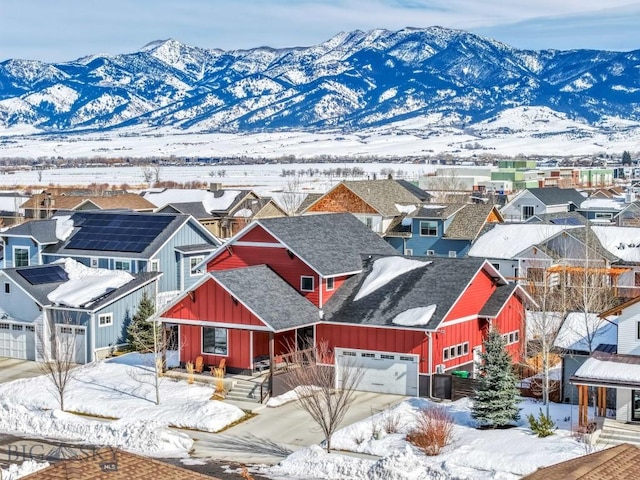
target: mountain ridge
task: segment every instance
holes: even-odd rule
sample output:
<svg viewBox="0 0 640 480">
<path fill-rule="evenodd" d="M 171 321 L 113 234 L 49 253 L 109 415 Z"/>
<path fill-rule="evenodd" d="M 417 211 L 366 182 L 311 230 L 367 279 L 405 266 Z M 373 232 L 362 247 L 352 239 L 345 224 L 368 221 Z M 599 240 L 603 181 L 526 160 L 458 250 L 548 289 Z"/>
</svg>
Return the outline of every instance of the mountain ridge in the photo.
<svg viewBox="0 0 640 480">
<path fill-rule="evenodd" d="M 0 129 L 27 125 L 45 133 L 65 133 L 112 130 L 127 127 L 171 127 L 177 130 L 230 133 L 297 130 L 308 131 L 342 130 L 355 131 L 389 125 L 410 119 L 441 115 L 443 125 L 454 124 L 464 130 L 519 107 L 544 107 L 596 129 L 610 117 L 640 123 L 640 50 L 625 52 L 593 50 L 520 50 L 498 41 L 463 31 L 436 26 L 425 28 L 408 27 L 397 31 L 382 29 L 342 32 L 315 46 L 279 48 L 263 47 L 240 50 L 202 49 L 171 39 L 151 41 L 136 52 L 114 55 L 89 55 L 73 61 L 54 63 L 16 59 L 0 61 Z"/>
</svg>

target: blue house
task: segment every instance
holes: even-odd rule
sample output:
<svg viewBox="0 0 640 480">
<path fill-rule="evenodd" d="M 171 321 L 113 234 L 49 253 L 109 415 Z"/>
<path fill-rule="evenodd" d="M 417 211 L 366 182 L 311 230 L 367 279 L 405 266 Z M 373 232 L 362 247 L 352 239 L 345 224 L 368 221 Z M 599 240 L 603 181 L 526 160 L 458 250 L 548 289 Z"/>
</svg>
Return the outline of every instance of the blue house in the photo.
<svg viewBox="0 0 640 480">
<path fill-rule="evenodd" d="M 491 227 L 492 223 L 502 223 L 503 219 L 498 210 L 492 205 L 480 204 L 458 204 L 438 205 L 424 204 L 419 208 L 397 219 L 395 223 L 384 235 L 386 240 L 397 250 L 405 255 L 451 257 L 462 257 L 466 256 L 471 246 L 482 232 Z"/>
<path fill-rule="evenodd" d="M 114 349 L 126 342 L 126 329 L 144 294 L 154 298 L 157 293 L 158 281 L 163 274 L 159 272 L 145 272 L 134 274 L 87 267 L 71 259 L 64 259 L 53 264 L 5 269 L 0 271 L 0 282 L 2 290 L 0 294 L 0 356 L 32 360 L 41 359 L 43 351 L 52 351 L 50 342 L 63 340 L 73 347 L 73 359 L 75 363 L 86 363 L 106 356 Z"/>
<path fill-rule="evenodd" d="M 82 211 L 78 212 L 59 212 L 48 220 L 34 220 L 11 228 L 2 233 L 5 253 L 3 268 L 16 268 L 28 266 L 49 264 L 62 258 L 72 258 L 88 267 L 112 270 L 121 270 L 135 274 L 160 271 L 164 273 L 158 284 L 158 292 L 177 292 L 189 287 L 204 273 L 192 269 L 220 245 L 220 241 L 190 215 L 145 213 L 128 211 Z"/>
</svg>

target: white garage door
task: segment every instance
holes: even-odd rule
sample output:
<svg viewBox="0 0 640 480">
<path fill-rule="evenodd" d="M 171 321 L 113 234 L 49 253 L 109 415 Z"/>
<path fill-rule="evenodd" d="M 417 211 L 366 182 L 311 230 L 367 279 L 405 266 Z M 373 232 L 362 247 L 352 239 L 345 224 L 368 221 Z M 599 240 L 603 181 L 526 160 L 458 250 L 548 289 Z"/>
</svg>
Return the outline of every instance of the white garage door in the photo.
<svg viewBox="0 0 640 480">
<path fill-rule="evenodd" d="M 86 363 L 86 327 L 81 327 L 66 325 L 56 325 L 60 342 L 64 349 L 65 348 L 73 349 L 73 360 L 75 363 L 82 364 Z"/>
<path fill-rule="evenodd" d="M 351 368 L 355 365 L 364 369 L 363 377 L 358 386 L 358 390 L 385 393 L 413 396 L 418 396 L 418 355 L 403 355 L 395 353 L 357 350 L 336 348 L 336 381 L 340 386 L 342 373 L 345 368 Z"/>
<path fill-rule="evenodd" d="M 4 321 L 0 323 L 0 356 L 28 360 L 35 360 L 35 337 L 33 325 L 23 324 L 25 323 Z"/>
</svg>

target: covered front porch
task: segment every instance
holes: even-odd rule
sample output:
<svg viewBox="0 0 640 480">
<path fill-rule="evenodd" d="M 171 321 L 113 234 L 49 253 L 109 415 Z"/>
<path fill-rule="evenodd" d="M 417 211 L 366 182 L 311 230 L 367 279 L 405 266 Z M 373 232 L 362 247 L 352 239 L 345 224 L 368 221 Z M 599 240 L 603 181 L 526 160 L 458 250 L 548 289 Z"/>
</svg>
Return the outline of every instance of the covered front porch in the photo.
<svg viewBox="0 0 640 480">
<path fill-rule="evenodd" d="M 591 400 L 595 408 L 596 417 L 611 417 L 622 423 L 640 423 L 640 357 L 633 355 L 625 355 L 595 351 L 570 379 L 570 382 L 578 388 L 579 426 L 585 426 L 594 419 L 588 419 L 588 408 Z M 612 389 L 616 391 L 615 409 L 607 408 L 607 392 Z"/>
</svg>

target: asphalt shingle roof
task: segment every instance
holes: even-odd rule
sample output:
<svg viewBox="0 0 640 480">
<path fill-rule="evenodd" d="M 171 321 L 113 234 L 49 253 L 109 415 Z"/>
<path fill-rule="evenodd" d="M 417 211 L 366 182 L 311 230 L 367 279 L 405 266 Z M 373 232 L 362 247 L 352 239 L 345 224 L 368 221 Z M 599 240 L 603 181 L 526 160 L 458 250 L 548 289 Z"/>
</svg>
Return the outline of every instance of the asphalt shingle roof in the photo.
<svg viewBox="0 0 640 480">
<path fill-rule="evenodd" d="M 399 254 L 394 248 L 350 213 L 336 213 L 262 219 L 256 221 L 274 235 L 296 254 L 323 276 L 328 276 L 360 271 L 362 267 L 361 255 L 373 254 L 388 255 L 395 255 Z"/>
<path fill-rule="evenodd" d="M 546 205 L 558 205 L 572 203 L 578 208 L 586 198 L 575 189 L 571 188 L 564 189 L 556 187 L 547 187 L 545 188 L 529 188 L 528 191 Z"/>
<path fill-rule="evenodd" d="M 488 217 L 494 206 L 487 204 L 466 204 L 463 209 L 457 211 L 444 236 L 444 238 L 474 241 L 478 237 L 486 222 Z"/>
<path fill-rule="evenodd" d="M 202 203 L 203 202 L 184 202 L 180 203 L 172 203 L 168 204 L 158 211 L 158 213 L 170 213 L 175 212 L 183 214 L 191 215 L 197 219 L 206 219 L 214 217 L 210 213 L 206 211 Z"/>
<path fill-rule="evenodd" d="M 34 238 L 39 244 L 51 244 L 56 243 L 59 241 L 56 235 L 56 220 L 51 219 L 49 220 L 33 220 L 11 227 L 1 234 L 4 236 L 14 235 L 19 236 L 29 236 Z"/>
<path fill-rule="evenodd" d="M 199 473 L 177 466 L 157 460 L 112 448 L 103 448 L 95 450 L 91 450 L 71 459 L 67 459 L 21 478 L 29 480 L 84 480 L 89 479 L 106 480 L 158 480 L 162 479 L 183 480 L 214 480 L 218 478 Z M 114 469 L 105 470 L 106 464 L 114 464 Z"/>
<path fill-rule="evenodd" d="M 499 285 L 493 293 L 480 311 L 479 316 L 490 317 L 496 317 L 517 286 L 515 283 L 507 283 L 509 284 Z"/>
<path fill-rule="evenodd" d="M 640 448 L 630 444 L 622 444 L 547 467 L 538 469 L 537 471 L 522 478 L 522 480 L 635 480 L 640 478 Z"/>
<path fill-rule="evenodd" d="M 420 188 L 416 185 L 406 180 L 396 180 L 398 184 L 399 184 L 408 190 L 412 194 L 417 197 L 420 201 L 424 202 L 428 202 L 432 198 L 431 194 Z"/>
<path fill-rule="evenodd" d="M 445 219 L 464 208 L 466 204 L 458 203 L 453 203 L 451 204 L 442 204 L 436 205 L 429 204 L 423 205 L 406 216 L 414 218 L 437 219 Z"/>
<path fill-rule="evenodd" d="M 285 330 L 318 322 L 320 317 L 318 308 L 269 268 L 265 264 L 242 268 L 210 272 L 209 275 L 221 284 L 258 316 L 270 327 L 275 331 Z"/>
<path fill-rule="evenodd" d="M 401 213 L 396 206 L 397 204 L 402 205 L 419 204 L 423 202 L 405 187 L 394 180 L 363 180 L 359 181 L 344 181 L 340 183 L 352 191 L 383 216 L 388 217 L 393 217 Z"/>
<path fill-rule="evenodd" d="M 324 320 L 332 322 L 360 324 L 370 326 L 382 326 L 424 330 L 435 330 L 451 307 L 463 292 L 469 282 L 480 269 L 485 260 L 477 258 L 438 258 L 410 257 L 415 260 L 425 262 L 426 266 L 411 270 L 394 278 L 373 292 L 355 301 L 353 300 L 373 266 L 374 261 L 380 257 L 373 257 L 365 262 L 365 270 L 361 273 L 349 278 L 329 300 L 324 309 Z M 436 304 L 436 311 L 425 326 L 401 327 L 393 323 L 393 319 L 401 313 L 414 308 L 426 307 Z"/>
</svg>

